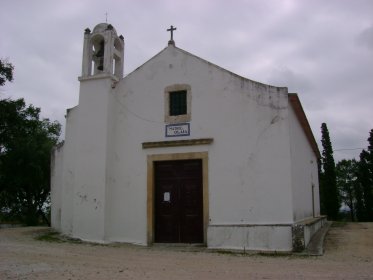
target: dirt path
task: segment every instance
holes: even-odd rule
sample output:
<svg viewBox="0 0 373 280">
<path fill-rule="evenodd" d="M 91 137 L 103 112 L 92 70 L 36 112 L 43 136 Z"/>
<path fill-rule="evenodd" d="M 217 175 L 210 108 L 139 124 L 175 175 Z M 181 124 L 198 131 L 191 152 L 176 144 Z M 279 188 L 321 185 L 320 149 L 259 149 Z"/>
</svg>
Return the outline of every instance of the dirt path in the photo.
<svg viewBox="0 0 373 280">
<path fill-rule="evenodd" d="M 325 255 L 321 257 L 244 255 L 223 254 L 200 249 L 194 253 L 193 249 L 154 247 L 150 248 L 127 245 L 114 245 L 106 246 L 86 244 L 63 243 L 39 241 L 33 238 L 49 230 L 45 228 L 24 228 L 0 229 L 0 279 L 51 279 L 55 280 L 64 279 L 162 279 L 196 279 L 200 280 L 209 279 L 373 279 L 373 223 L 346 224 L 342 227 L 332 227 L 326 238 L 325 249 Z"/>
</svg>

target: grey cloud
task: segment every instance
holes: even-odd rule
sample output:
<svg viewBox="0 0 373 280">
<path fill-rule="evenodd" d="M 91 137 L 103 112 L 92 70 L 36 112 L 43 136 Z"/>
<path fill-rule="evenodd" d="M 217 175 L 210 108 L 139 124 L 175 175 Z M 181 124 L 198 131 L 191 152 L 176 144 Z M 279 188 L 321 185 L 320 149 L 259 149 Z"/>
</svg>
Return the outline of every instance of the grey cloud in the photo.
<svg viewBox="0 0 373 280">
<path fill-rule="evenodd" d="M 285 66 L 281 67 L 277 67 L 272 69 L 269 76 L 268 80 L 271 84 L 283 86 L 287 86 L 290 92 L 310 91 L 313 88 L 311 79 L 306 77 L 299 72 L 292 70 L 289 68 Z"/>
<path fill-rule="evenodd" d="M 360 33 L 357 37 L 357 42 L 358 44 L 366 47 L 371 50 L 373 50 L 373 26 L 367 28 Z"/>
</svg>

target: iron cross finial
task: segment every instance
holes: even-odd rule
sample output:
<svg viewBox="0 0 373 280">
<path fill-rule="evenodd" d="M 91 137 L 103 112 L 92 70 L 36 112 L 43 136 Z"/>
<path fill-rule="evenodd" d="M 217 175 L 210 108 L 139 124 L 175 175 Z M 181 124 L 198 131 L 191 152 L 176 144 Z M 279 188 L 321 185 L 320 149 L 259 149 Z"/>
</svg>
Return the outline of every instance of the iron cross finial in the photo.
<svg viewBox="0 0 373 280">
<path fill-rule="evenodd" d="M 166 30 L 171 32 L 171 37 L 170 41 L 173 41 L 173 30 L 174 32 L 177 28 L 175 26 L 174 28 L 172 24 L 171 27 L 168 29 Z"/>
</svg>

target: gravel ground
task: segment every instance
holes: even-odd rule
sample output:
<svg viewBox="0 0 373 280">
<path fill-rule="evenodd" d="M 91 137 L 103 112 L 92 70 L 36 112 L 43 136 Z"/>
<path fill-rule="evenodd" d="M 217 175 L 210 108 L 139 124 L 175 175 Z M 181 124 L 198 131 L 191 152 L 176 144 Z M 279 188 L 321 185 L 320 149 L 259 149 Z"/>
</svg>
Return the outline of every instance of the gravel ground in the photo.
<svg viewBox="0 0 373 280">
<path fill-rule="evenodd" d="M 106 245 L 101 245 L 73 242 L 63 242 L 39 240 L 34 238 L 49 232 L 49 228 L 18 228 L 0 229 L 0 279 L 51 279 L 55 280 L 64 279 L 138 279 L 250 279 L 373 279 L 373 223 L 349 223 L 331 228 L 325 240 L 325 255 L 317 257 L 290 255 L 281 256 L 253 254 L 247 255 L 213 252 L 203 248 L 167 247 L 158 246 L 148 247 L 142 247 L 122 244 Z"/>
</svg>

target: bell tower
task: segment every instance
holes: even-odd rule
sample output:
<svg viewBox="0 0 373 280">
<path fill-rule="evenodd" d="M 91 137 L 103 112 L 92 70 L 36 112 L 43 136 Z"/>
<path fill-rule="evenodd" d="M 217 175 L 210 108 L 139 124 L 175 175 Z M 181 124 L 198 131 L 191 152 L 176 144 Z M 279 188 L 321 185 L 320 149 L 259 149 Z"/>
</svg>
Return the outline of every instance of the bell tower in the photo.
<svg viewBox="0 0 373 280">
<path fill-rule="evenodd" d="M 79 80 L 89 78 L 97 75 L 106 74 L 112 75 L 120 80 L 123 76 L 124 38 L 122 35 L 118 36 L 116 30 L 111 24 L 105 23 L 100 23 L 94 28 L 92 33 L 89 28 L 85 29 L 83 53 L 82 70 L 82 75 Z"/>
<path fill-rule="evenodd" d="M 115 132 L 114 125 L 115 98 L 117 90 L 116 86 L 123 77 L 124 36 L 117 36 L 117 32 L 111 24 L 100 23 L 91 31 L 87 28 L 84 34 L 82 69 L 82 74 L 79 78 L 80 83 L 79 102 L 77 108 L 75 128 L 76 132 L 74 158 L 75 162 L 73 206 L 75 213 L 80 213 L 73 216 L 72 235 L 82 239 L 94 241 L 105 240 L 106 231 L 105 226 L 107 204 L 106 199 L 107 192 L 110 188 L 111 177 L 110 158 L 113 152 L 113 144 Z"/>
</svg>

